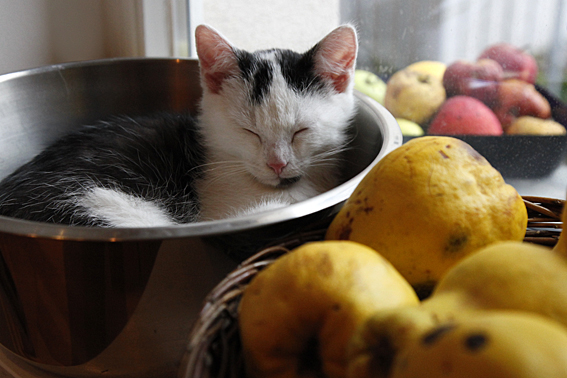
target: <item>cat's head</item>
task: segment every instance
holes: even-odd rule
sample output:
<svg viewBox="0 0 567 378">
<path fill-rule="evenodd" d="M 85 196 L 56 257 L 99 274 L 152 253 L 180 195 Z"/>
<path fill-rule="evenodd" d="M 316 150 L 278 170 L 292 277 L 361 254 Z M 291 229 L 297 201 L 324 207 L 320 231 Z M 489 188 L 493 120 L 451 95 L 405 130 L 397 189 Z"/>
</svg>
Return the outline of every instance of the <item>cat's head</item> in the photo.
<svg viewBox="0 0 567 378">
<path fill-rule="evenodd" d="M 336 159 L 332 152 L 342 148 L 346 140 L 346 131 L 355 111 L 353 93 L 355 64 L 357 53 L 357 38 L 355 29 L 348 25 L 337 27 L 306 53 L 298 53 L 288 50 L 277 49 L 249 52 L 238 49 L 214 29 L 201 25 L 196 30 L 196 44 L 201 70 L 201 84 L 204 92 L 201 107 L 201 121 L 204 137 L 216 160 L 224 160 L 233 165 L 235 170 L 242 170 L 266 185 L 277 186 L 291 185 L 304 178 L 327 175 Z"/>
</svg>

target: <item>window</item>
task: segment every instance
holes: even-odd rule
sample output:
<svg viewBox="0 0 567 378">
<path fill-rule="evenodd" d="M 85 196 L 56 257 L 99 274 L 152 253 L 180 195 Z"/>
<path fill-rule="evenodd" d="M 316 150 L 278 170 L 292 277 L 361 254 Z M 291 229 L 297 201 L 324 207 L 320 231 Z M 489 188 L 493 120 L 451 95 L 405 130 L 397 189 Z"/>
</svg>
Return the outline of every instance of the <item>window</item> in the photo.
<svg viewBox="0 0 567 378">
<path fill-rule="evenodd" d="M 386 80 L 394 73 L 412 63 L 423 60 L 441 61 L 447 65 L 460 59 L 474 61 L 485 48 L 498 42 L 507 42 L 527 51 L 535 57 L 539 66 L 538 85 L 563 102 L 567 101 L 567 86 L 564 79 L 567 62 L 567 8 L 565 0 L 426 0 L 418 1 L 374 0 L 186 0 L 186 26 L 188 41 L 187 55 L 196 56 L 191 40 L 195 25 L 205 22 L 220 30 L 237 46 L 246 49 L 257 49 L 277 46 L 304 50 L 338 24 L 346 22 L 355 24 L 359 32 L 360 44 L 358 67 L 373 72 Z M 504 164 L 514 172 L 503 170 L 506 181 L 515 186 L 522 195 L 538 195 L 564 199 L 567 185 L 566 137 L 541 138 L 535 137 L 507 138 L 497 141 L 492 137 L 480 137 L 473 144 L 498 169 Z M 179 9 L 183 8 L 182 0 L 170 0 Z M 172 30 L 177 30 L 184 21 L 178 18 Z"/>
</svg>

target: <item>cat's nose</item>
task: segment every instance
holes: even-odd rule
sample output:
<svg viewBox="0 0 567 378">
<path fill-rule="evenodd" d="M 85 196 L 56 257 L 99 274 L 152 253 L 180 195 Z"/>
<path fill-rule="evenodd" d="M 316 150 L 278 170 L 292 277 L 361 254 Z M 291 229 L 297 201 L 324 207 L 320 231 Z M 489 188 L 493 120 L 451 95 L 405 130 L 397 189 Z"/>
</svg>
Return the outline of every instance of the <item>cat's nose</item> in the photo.
<svg viewBox="0 0 567 378">
<path fill-rule="evenodd" d="M 275 162 L 271 162 L 266 164 L 279 176 L 282 173 L 283 169 L 287 166 L 287 162 L 279 161 Z"/>
</svg>

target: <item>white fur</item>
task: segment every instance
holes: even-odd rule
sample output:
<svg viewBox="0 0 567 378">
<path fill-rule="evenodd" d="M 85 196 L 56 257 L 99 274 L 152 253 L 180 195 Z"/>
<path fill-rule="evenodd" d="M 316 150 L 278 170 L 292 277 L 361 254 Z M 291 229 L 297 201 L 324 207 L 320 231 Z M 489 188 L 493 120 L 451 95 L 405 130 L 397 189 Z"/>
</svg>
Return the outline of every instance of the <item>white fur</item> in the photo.
<svg viewBox="0 0 567 378">
<path fill-rule="evenodd" d="M 155 203 L 125 193 L 120 191 L 109 189 L 96 187 L 86 192 L 82 197 L 77 199 L 77 204 L 86 209 L 88 214 L 95 218 L 101 219 L 111 224 L 116 227 L 151 227 L 170 226 L 175 224 L 166 213 L 166 212 Z"/>
<path fill-rule="evenodd" d="M 336 165 L 329 163 L 319 165 L 312 161 L 314 156 L 344 143 L 342 130 L 352 115 L 352 94 L 335 95 L 334 101 L 319 99 L 315 97 L 301 98 L 284 85 L 277 90 L 278 98 L 269 98 L 266 105 L 254 110 L 242 100 L 227 104 L 225 96 L 210 96 L 203 101 L 208 110 L 201 119 L 202 131 L 213 153 L 206 168 L 206 180 L 199 183 L 198 189 L 203 220 L 223 218 L 239 209 L 243 214 L 252 212 L 250 208 L 260 199 L 275 198 L 283 206 L 307 199 L 328 190 L 337 184 Z M 273 154 L 288 161 L 282 177 L 304 176 L 299 182 L 286 189 L 275 188 L 278 178 L 274 171 L 267 166 L 267 161 Z M 310 130 L 297 136 L 293 144 L 290 142 L 297 125 L 308 126 Z M 238 94 L 238 88 L 231 87 L 228 97 L 245 99 L 242 93 Z M 243 127 L 255 130 L 263 137 L 261 142 L 253 135 L 242 130 Z M 251 124 L 250 120 L 256 120 L 256 124 Z"/>
</svg>

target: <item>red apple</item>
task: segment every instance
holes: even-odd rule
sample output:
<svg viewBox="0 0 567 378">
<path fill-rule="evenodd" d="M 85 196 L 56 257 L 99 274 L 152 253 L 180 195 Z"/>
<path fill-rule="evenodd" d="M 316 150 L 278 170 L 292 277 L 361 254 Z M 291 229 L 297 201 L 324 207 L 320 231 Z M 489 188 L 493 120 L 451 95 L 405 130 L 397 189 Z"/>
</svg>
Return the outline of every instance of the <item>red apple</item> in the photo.
<svg viewBox="0 0 567 378">
<path fill-rule="evenodd" d="M 446 100 L 437 113 L 430 124 L 428 130 L 428 134 L 435 135 L 503 135 L 503 130 L 497 118 L 490 108 L 478 99 L 468 96 L 457 95 Z"/>
<path fill-rule="evenodd" d="M 521 116 L 531 116 L 545 119 L 551 117 L 551 108 L 549 103 L 545 97 L 537 91 L 534 85 L 528 83 L 517 79 L 503 80 L 499 85 L 498 90 L 498 98 L 492 109 L 501 123 L 505 131 L 511 123 L 517 118 Z"/>
<path fill-rule="evenodd" d="M 505 78 L 513 78 L 525 81 L 531 84 L 534 84 L 536 80 L 538 71 L 538 66 L 534 57 L 525 51 L 507 43 L 498 43 L 487 48 L 481 53 L 478 59 L 492 59 L 498 62 L 503 67 Z"/>
<path fill-rule="evenodd" d="M 499 63 L 490 59 L 482 59 L 476 62 L 471 62 L 459 60 L 449 65 L 446 69 L 443 78 L 443 83 L 448 97 L 458 95 L 464 95 L 474 97 L 488 104 L 496 99 L 498 88 L 498 83 L 503 79 L 503 70 Z"/>
</svg>

